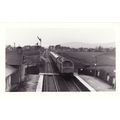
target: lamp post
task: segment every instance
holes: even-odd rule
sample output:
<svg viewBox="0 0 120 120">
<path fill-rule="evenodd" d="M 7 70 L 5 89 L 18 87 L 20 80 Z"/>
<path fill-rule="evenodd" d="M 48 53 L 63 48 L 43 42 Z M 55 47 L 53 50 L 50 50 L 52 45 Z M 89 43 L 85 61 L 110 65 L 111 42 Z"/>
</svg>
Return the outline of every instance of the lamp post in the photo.
<svg viewBox="0 0 120 120">
<path fill-rule="evenodd" d="M 94 78 L 96 75 L 97 63 L 97 56 L 93 55 L 93 57 L 95 61 L 94 62 L 94 67 L 95 69 Z"/>
<path fill-rule="evenodd" d="M 117 79 L 113 78 L 113 87 L 115 90 L 116 86 L 116 80 Z M 112 71 L 116 74 L 116 70 Z"/>
<path fill-rule="evenodd" d="M 96 76 L 96 74 L 97 64 L 96 63 L 94 64 L 95 68 L 95 72 L 94 76 Z"/>
<path fill-rule="evenodd" d="M 93 76 L 96 76 L 97 64 L 98 66 L 97 61 L 98 63 L 97 58 L 98 57 L 106 54 L 104 51 L 104 53 L 96 55 L 93 55 L 93 56 L 95 60 L 94 64 L 95 70 L 95 75 Z"/>
</svg>

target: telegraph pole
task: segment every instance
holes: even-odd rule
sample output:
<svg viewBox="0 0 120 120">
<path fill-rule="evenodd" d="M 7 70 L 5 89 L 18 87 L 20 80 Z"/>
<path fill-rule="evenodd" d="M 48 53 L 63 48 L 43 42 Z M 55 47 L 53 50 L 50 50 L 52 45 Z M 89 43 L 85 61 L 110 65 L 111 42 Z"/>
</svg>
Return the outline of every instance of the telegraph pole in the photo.
<svg viewBox="0 0 120 120">
<path fill-rule="evenodd" d="M 15 41 L 14 43 L 14 49 L 15 47 Z"/>
</svg>

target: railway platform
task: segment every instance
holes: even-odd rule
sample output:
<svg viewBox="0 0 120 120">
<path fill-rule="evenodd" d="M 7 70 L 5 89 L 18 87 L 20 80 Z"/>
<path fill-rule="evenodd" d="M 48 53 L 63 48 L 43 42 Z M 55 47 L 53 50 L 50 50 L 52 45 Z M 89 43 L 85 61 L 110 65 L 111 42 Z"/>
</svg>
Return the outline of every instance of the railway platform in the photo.
<svg viewBox="0 0 120 120">
<path fill-rule="evenodd" d="M 115 91 L 114 87 L 113 89 L 112 86 L 105 82 L 97 78 L 91 76 L 85 75 L 79 75 L 80 79 L 81 78 L 93 88 L 97 91 L 102 91 L 100 92 L 105 91 Z"/>
</svg>

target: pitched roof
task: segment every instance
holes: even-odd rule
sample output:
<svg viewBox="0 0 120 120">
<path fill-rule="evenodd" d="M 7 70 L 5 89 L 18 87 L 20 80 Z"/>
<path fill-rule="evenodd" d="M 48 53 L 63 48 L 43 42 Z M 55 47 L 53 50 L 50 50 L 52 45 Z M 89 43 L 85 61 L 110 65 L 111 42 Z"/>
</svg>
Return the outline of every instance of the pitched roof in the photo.
<svg viewBox="0 0 120 120">
<path fill-rule="evenodd" d="M 17 69 L 13 68 L 12 66 L 6 65 L 6 77 L 14 73 Z"/>
</svg>

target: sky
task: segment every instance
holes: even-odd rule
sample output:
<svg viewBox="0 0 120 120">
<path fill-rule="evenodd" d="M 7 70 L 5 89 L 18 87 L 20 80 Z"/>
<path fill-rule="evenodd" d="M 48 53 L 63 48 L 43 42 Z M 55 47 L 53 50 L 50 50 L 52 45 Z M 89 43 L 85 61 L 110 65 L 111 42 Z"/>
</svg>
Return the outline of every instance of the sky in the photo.
<svg viewBox="0 0 120 120">
<path fill-rule="evenodd" d="M 42 46 L 46 47 L 50 45 L 62 44 L 68 42 L 75 42 L 94 43 L 104 43 L 115 42 L 115 38 L 116 32 L 115 28 L 113 24 L 101 23 L 45 23 L 42 24 L 22 24 L 12 25 L 6 29 L 6 45 L 10 45 L 9 44 L 13 46 L 15 42 L 15 44 L 16 46 L 21 45 L 19 46 L 30 45 L 34 45 L 38 42 L 39 44 L 39 40 L 37 38 L 38 35 L 42 40 Z"/>
</svg>

